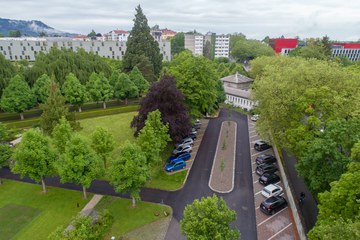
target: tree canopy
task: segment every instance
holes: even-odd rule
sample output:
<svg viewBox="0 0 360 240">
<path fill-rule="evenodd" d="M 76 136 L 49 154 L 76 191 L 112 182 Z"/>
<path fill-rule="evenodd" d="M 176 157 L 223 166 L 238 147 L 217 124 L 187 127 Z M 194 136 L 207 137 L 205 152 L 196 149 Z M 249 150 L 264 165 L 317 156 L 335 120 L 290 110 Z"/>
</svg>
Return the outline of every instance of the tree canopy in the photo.
<svg viewBox="0 0 360 240">
<path fill-rule="evenodd" d="M 64 153 L 65 151 L 66 144 L 69 142 L 73 133 L 73 131 L 70 124 L 66 119 L 64 116 L 62 116 L 59 121 L 59 122 L 54 128 L 52 132 L 52 136 L 53 142 L 56 148 L 60 154 Z"/>
<path fill-rule="evenodd" d="M 150 32 L 150 28 L 148 25 L 147 19 L 143 12 L 139 4 L 136 9 L 135 8 L 136 12 L 134 21 L 134 25 L 131 31 L 127 41 L 127 49 L 123 59 L 123 69 L 125 72 L 129 72 L 140 62 L 143 57 L 147 57 L 152 65 L 152 69 L 155 75 L 158 76 L 161 70 L 162 66 L 162 55 L 160 52 L 159 46 L 156 40 L 151 36 Z"/>
<path fill-rule="evenodd" d="M 90 79 L 86 86 L 89 94 L 92 100 L 97 102 L 102 101 L 103 103 L 103 107 L 106 108 L 106 101 L 108 101 L 113 95 L 113 90 L 107 77 L 102 73 L 98 74 L 94 72 L 94 73 L 91 74 Z"/>
<path fill-rule="evenodd" d="M 161 113 L 158 109 L 148 113 L 145 123 L 145 125 L 140 131 L 137 141 L 142 150 L 146 156 L 148 165 L 153 165 L 157 164 L 162 165 L 161 160 L 160 153 L 164 150 L 167 145 L 167 142 L 171 140 L 168 132 L 169 128 L 168 124 L 163 124 L 161 117 Z"/>
<path fill-rule="evenodd" d="M 20 174 L 23 178 L 26 174 L 32 179 L 37 182 L 42 182 L 43 187 L 43 191 L 46 192 L 44 178 L 51 175 L 55 173 L 54 164 L 56 157 L 55 153 L 50 143 L 50 139 L 46 136 L 38 129 L 30 129 L 24 133 L 21 141 L 16 148 L 14 154 L 15 164 L 12 168 L 12 172 Z"/>
<path fill-rule="evenodd" d="M 176 83 L 173 76 L 163 76 L 159 82 L 153 84 L 150 89 L 148 93 L 142 100 L 140 104 L 140 108 L 137 116 L 135 116 L 131 124 L 132 127 L 136 128 L 135 136 L 137 136 L 141 129 L 145 126 L 145 122 L 149 113 L 157 109 L 161 112 L 161 118 L 163 123 L 168 124 L 170 137 L 175 141 L 180 141 L 184 135 L 190 131 L 191 127 L 191 123 L 190 118 L 187 112 L 187 108 L 184 102 L 184 96 L 180 90 L 176 88 Z"/>
<path fill-rule="evenodd" d="M 130 73 L 129 77 L 132 82 L 134 83 L 138 90 L 140 95 L 148 90 L 149 86 L 150 86 L 149 82 L 145 79 L 139 69 L 135 66 Z"/>
<path fill-rule="evenodd" d="M 131 142 L 127 141 L 121 146 L 121 151 L 119 157 L 114 160 L 109 167 L 108 175 L 111 183 L 114 187 L 116 192 L 124 193 L 126 192 L 130 192 L 130 197 L 132 197 L 133 203 L 133 207 L 137 206 L 136 205 L 136 199 L 140 199 L 140 189 L 145 183 L 149 179 L 148 166 L 146 163 L 146 157 L 139 146 L 134 143 L 129 143 Z"/>
<path fill-rule="evenodd" d="M 44 103 L 48 97 L 49 95 L 51 83 L 51 79 L 50 78 L 47 74 L 44 74 L 38 78 L 35 82 L 32 88 L 32 89 L 34 96 L 35 99 L 34 99 L 36 103 Z"/>
<path fill-rule="evenodd" d="M 185 102 L 189 109 L 191 117 L 197 118 L 207 113 L 213 112 L 217 107 L 217 89 L 219 78 L 215 70 L 215 63 L 201 56 L 197 57 L 192 56 L 191 52 L 185 51 L 176 56 L 172 62 L 169 71 L 170 74 L 175 76 L 177 87 L 185 95 Z"/>
<path fill-rule="evenodd" d="M 103 160 L 105 169 L 107 168 L 107 159 L 115 147 L 115 143 L 114 136 L 109 132 L 105 128 L 97 126 L 95 130 L 91 135 L 92 147 L 95 151 L 102 159 Z"/>
<path fill-rule="evenodd" d="M 182 32 L 177 32 L 175 36 L 171 38 L 171 51 L 172 55 L 178 54 L 179 53 L 185 50 L 184 44 L 185 42 L 185 34 Z"/>
<path fill-rule="evenodd" d="M 21 118 L 23 121 L 23 115 L 22 113 L 26 110 L 31 108 L 34 104 L 34 96 L 29 86 L 25 81 L 20 75 L 17 75 L 12 78 L 7 86 L 4 91 L 1 97 L 1 108 L 7 112 L 20 113 Z"/>
<path fill-rule="evenodd" d="M 16 70 L 12 63 L 8 60 L 7 61 L 2 53 L 0 53 L 0 98 L 1 96 L 3 91 L 6 87 L 10 79 L 16 74 Z"/>
<path fill-rule="evenodd" d="M 81 112 L 81 105 L 86 102 L 88 98 L 86 88 L 84 85 L 82 85 L 75 75 L 71 73 L 69 73 L 62 87 L 62 91 L 67 102 L 78 106 L 79 112 Z"/>
<path fill-rule="evenodd" d="M 225 201 L 221 198 L 219 199 L 215 194 L 211 197 L 203 198 L 202 196 L 201 200 L 195 199 L 193 203 L 186 206 L 184 212 L 184 218 L 180 222 L 180 227 L 184 235 L 186 235 L 189 240 L 206 240 L 221 239 L 236 240 L 240 238 L 240 232 L 236 229 L 231 229 L 231 223 L 236 219 L 236 215 L 235 211 L 229 209 Z"/>
<path fill-rule="evenodd" d="M 110 84 L 112 85 L 114 92 L 114 97 L 121 100 L 125 100 L 126 104 L 127 104 L 127 99 L 136 97 L 140 94 L 139 93 L 138 89 L 133 81 L 131 81 L 128 75 L 124 73 L 119 73 L 115 71 L 114 71 L 110 78 Z"/>
<path fill-rule="evenodd" d="M 230 44 L 230 52 L 231 56 L 235 58 L 238 62 L 242 62 L 246 60 L 251 60 L 261 56 L 273 56 L 275 53 L 273 49 L 271 47 L 264 43 L 260 41 L 256 40 L 246 39 L 246 37 L 240 36 L 232 36 L 230 39 L 231 43 Z"/>
<path fill-rule="evenodd" d="M 71 182 L 82 185 L 83 187 L 84 198 L 87 198 L 86 189 L 89 188 L 93 180 L 98 176 L 100 172 L 99 168 L 100 160 L 98 156 L 92 149 L 86 139 L 77 134 L 74 134 L 71 139 L 66 145 L 65 152 L 61 157 L 60 161 L 58 162 L 57 167 L 61 182 Z"/>
</svg>

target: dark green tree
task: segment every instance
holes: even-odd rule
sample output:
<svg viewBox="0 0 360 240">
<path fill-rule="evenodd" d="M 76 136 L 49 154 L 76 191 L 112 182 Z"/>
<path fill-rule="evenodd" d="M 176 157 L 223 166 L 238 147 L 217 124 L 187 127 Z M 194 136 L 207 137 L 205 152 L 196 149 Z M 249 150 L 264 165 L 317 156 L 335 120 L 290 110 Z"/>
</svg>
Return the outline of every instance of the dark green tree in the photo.
<svg viewBox="0 0 360 240">
<path fill-rule="evenodd" d="M 185 34 L 182 32 L 177 32 L 175 36 L 171 38 L 171 51 L 172 55 L 178 54 L 179 53 L 185 50 L 184 44 L 185 40 Z"/>
<path fill-rule="evenodd" d="M 235 211 L 229 209 L 225 201 L 221 198 L 219 199 L 215 194 L 211 197 L 203 198 L 202 196 L 201 200 L 195 199 L 194 202 L 186 206 L 184 212 L 184 218 L 180 222 L 180 227 L 184 235 L 186 235 L 189 240 L 201 239 L 202 240 L 225 239 L 230 240 L 236 240 L 240 238 L 240 234 L 239 230 L 231 228 L 231 223 L 236 219 L 236 215 Z"/>
<path fill-rule="evenodd" d="M 65 97 L 66 101 L 74 105 L 78 105 L 78 111 L 81 112 L 81 106 L 85 103 L 88 98 L 87 96 L 86 87 L 80 83 L 80 82 L 74 74 L 70 73 L 66 78 L 66 79 L 62 87 L 62 91 Z"/>
<path fill-rule="evenodd" d="M 4 56 L 0 52 L 0 98 L 1 96 L 3 91 L 7 85 L 9 81 L 16 73 L 16 69 L 12 63 L 8 60 L 6 60 Z"/>
<path fill-rule="evenodd" d="M 135 84 L 130 79 L 128 75 L 124 73 L 119 73 L 115 71 L 112 75 L 110 79 L 110 82 L 113 88 L 114 93 L 114 97 L 120 100 L 125 100 L 125 104 L 127 104 L 128 97 L 129 98 L 133 98 L 138 97 L 139 93 L 137 88 Z"/>
<path fill-rule="evenodd" d="M 139 91 L 139 94 L 140 96 L 148 90 L 150 84 L 149 83 L 143 76 L 139 69 L 135 66 L 132 70 L 129 76 L 131 81 L 133 82 Z"/>
<path fill-rule="evenodd" d="M 145 57 L 144 56 L 136 66 L 140 71 L 145 79 L 150 83 L 156 82 L 157 81 L 157 77 L 154 74 L 153 67 L 149 59 L 150 58 Z"/>
<path fill-rule="evenodd" d="M 1 171 L 1 167 L 6 164 L 6 162 L 9 160 L 10 156 L 11 158 L 12 150 L 7 142 L 9 134 L 7 129 L 5 125 L 0 122 L 0 169 Z M 2 182 L 0 178 L 0 180 L 0 185 Z"/>
<path fill-rule="evenodd" d="M 10 30 L 9 33 L 9 37 L 21 37 L 21 32 L 18 30 Z"/>
<path fill-rule="evenodd" d="M 92 30 L 87 36 L 91 38 L 96 38 L 96 33 L 92 28 Z"/>
<path fill-rule="evenodd" d="M 32 89 L 36 103 L 43 103 L 45 102 L 49 95 L 51 83 L 50 77 L 48 75 L 44 74 L 39 78 L 37 79 L 32 88 Z"/>
<path fill-rule="evenodd" d="M 7 86 L 4 91 L 1 97 L 1 107 L 4 111 L 8 112 L 19 113 L 22 121 L 24 119 L 23 112 L 28 109 L 34 106 L 34 96 L 30 88 L 21 75 L 17 75 L 12 78 Z"/>
<path fill-rule="evenodd" d="M 51 84 L 49 96 L 44 104 L 41 104 L 40 107 L 43 111 L 43 112 L 40 118 L 40 125 L 44 132 L 48 134 L 51 134 L 55 126 L 59 123 L 60 119 L 64 116 L 68 119 L 69 117 L 69 113 L 68 109 L 65 105 L 65 99 L 61 94 L 60 90 L 59 90 L 57 85 L 54 80 L 53 80 Z"/>
<path fill-rule="evenodd" d="M 105 110 L 106 106 L 106 101 L 108 101 L 113 95 L 113 90 L 107 77 L 102 73 L 98 74 L 95 73 L 91 74 L 90 79 L 86 86 L 88 92 L 92 100 L 98 102 L 100 101 L 103 102 L 103 107 Z"/>
<path fill-rule="evenodd" d="M 144 56 L 148 58 L 152 65 L 155 76 L 159 76 L 162 66 L 162 55 L 160 52 L 159 46 L 155 39 L 151 35 L 146 16 L 143 13 L 142 9 L 139 4 L 136 10 L 134 25 L 130 33 L 127 43 L 127 49 L 123 61 L 123 70 L 126 72 L 131 72 L 134 66 L 138 65 Z"/>
</svg>

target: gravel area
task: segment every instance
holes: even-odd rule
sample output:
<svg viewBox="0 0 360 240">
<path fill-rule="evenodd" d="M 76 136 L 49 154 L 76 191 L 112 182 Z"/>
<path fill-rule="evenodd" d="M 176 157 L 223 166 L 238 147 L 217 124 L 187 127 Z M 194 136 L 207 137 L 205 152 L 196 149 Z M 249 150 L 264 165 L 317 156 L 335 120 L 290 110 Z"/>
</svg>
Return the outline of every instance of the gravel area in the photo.
<svg viewBox="0 0 360 240">
<path fill-rule="evenodd" d="M 235 162 L 236 140 L 236 134 L 237 124 L 232 121 L 223 121 L 220 132 L 216 151 L 213 164 L 209 182 L 209 187 L 214 191 L 221 193 L 227 193 L 232 191 L 234 186 L 234 174 Z"/>
</svg>

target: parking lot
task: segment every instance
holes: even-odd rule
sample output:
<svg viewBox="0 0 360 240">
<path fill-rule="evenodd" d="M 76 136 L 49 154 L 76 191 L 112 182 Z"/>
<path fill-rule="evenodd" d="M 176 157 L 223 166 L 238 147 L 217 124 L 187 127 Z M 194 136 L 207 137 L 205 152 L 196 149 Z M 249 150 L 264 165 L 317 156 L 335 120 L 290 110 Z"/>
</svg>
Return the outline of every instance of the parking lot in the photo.
<svg viewBox="0 0 360 240">
<path fill-rule="evenodd" d="M 295 226 L 290 208 L 286 207 L 280 210 L 273 215 L 267 215 L 260 210 L 260 203 L 266 199 L 263 195 L 262 197 L 261 190 L 265 187 L 258 182 L 259 176 L 255 171 L 257 165 L 255 161 L 257 156 L 265 153 L 274 155 L 272 148 L 266 150 L 261 152 L 256 151 L 253 147 L 255 142 L 260 139 L 255 129 L 255 122 L 251 121 L 249 117 L 248 122 L 249 135 L 251 159 L 252 163 L 252 171 L 255 205 L 256 219 L 258 240 L 263 240 L 282 240 L 297 239 L 297 235 L 296 233 Z M 276 184 L 283 188 L 284 193 L 280 195 L 287 199 L 284 187 L 281 181 Z"/>
<path fill-rule="evenodd" d="M 201 126 L 200 129 L 197 130 L 197 137 L 194 141 L 194 145 L 192 147 L 191 158 L 187 160 L 186 161 L 186 168 L 178 171 L 172 172 L 166 172 L 168 175 L 175 174 L 181 171 L 189 170 L 192 166 L 194 160 L 198 151 L 201 141 L 206 129 L 209 122 L 209 120 L 207 119 L 201 119 L 200 122 L 201 122 Z"/>
</svg>

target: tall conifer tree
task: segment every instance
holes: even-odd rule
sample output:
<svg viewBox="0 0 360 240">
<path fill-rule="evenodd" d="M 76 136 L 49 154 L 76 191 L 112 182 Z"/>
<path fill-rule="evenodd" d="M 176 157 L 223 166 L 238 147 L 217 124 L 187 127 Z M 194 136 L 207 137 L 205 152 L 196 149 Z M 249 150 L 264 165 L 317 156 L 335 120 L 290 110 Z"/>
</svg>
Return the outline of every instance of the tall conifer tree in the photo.
<svg viewBox="0 0 360 240">
<path fill-rule="evenodd" d="M 134 21 L 134 25 L 130 33 L 127 43 L 127 50 L 124 56 L 123 65 L 123 70 L 126 72 L 130 72 L 133 68 L 135 66 L 141 63 L 143 59 L 147 57 L 152 65 L 152 69 L 155 75 L 158 76 L 161 70 L 162 66 L 162 55 L 160 52 L 159 46 L 157 42 L 151 35 L 146 16 L 144 15 L 140 6 L 140 5 L 136 8 L 136 12 Z M 150 81 L 153 79 L 148 79 L 146 80 Z"/>
</svg>

